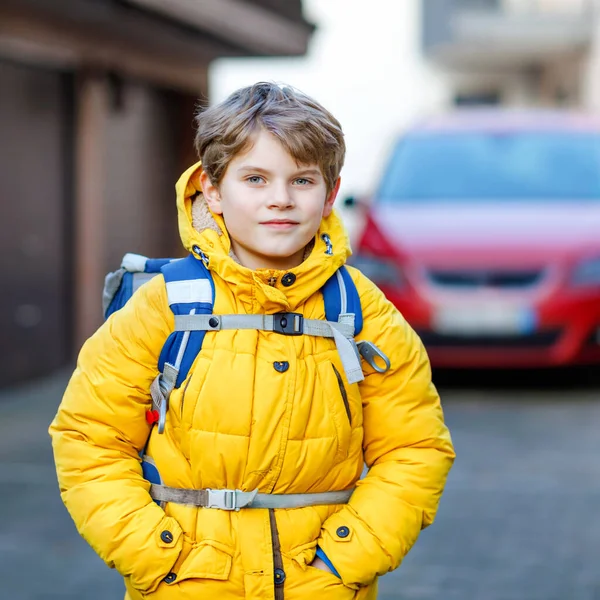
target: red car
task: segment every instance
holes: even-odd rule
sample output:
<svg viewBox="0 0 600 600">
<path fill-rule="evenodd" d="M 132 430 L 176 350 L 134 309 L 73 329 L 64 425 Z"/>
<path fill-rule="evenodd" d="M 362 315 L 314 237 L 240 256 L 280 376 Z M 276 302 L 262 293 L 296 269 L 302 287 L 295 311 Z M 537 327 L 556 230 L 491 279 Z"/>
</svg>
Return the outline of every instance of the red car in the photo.
<svg viewBox="0 0 600 600">
<path fill-rule="evenodd" d="M 353 262 L 387 294 L 422 338 L 435 367 L 534 367 L 600 363 L 600 117 L 552 112 L 514 113 L 500 111 L 461 112 L 431 120 L 405 133 L 397 144 L 374 198 L 366 205 L 365 226 Z"/>
</svg>

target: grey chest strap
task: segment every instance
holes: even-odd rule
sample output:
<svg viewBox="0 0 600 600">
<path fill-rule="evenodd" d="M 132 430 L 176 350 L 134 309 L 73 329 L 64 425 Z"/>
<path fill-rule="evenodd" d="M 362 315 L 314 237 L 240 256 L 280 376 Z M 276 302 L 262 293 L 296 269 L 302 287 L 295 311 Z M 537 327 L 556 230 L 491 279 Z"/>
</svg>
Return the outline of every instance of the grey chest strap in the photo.
<svg viewBox="0 0 600 600">
<path fill-rule="evenodd" d="M 233 511 L 237 511 L 243 508 L 276 509 L 289 509 L 320 505 L 346 504 L 352 494 L 353 489 L 340 491 L 317 493 L 293 494 L 268 494 L 260 493 L 256 490 L 249 492 L 238 490 L 189 489 L 175 488 L 156 484 L 152 484 L 150 488 L 150 494 L 153 499 L 160 502 L 169 502 L 200 507 Z"/>
<path fill-rule="evenodd" d="M 360 382 L 364 377 L 360 361 L 360 356 L 354 338 L 354 315 L 340 315 L 340 321 L 336 322 L 313 319 L 306 319 L 299 313 L 276 313 L 265 315 L 175 315 L 175 331 L 218 331 L 228 329 L 264 330 L 292 336 L 305 335 L 333 338 L 337 349 L 349 384 Z"/>
</svg>

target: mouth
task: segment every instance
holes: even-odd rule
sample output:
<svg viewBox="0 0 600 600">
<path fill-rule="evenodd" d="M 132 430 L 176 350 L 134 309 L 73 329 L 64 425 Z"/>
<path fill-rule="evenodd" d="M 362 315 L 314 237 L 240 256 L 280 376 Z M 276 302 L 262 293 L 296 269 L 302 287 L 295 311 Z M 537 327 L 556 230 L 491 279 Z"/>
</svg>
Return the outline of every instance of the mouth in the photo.
<svg viewBox="0 0 600 600">
<path fill-rule="evenodd" d="M 274 219 L 268 221 L 262 222 L 259 224 L 266 226 L 274 228 L 283 228 L 281 229 L 290 228 L 300 224 L 296 221 L 285 219 Z"/>
</svg>

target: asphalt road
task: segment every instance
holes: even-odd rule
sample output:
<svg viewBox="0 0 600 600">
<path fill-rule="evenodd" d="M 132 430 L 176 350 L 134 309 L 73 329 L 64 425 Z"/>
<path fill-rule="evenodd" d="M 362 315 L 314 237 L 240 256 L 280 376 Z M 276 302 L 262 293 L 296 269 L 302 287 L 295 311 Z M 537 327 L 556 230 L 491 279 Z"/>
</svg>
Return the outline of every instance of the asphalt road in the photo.
<svg viewBox="0 0 600 600">
<path fill-rule="evenodd" d="M 380 600 L 600 600 L 600 384 L 581 384 L 582 376 L 572 374 L 566 384 L 561 377 L 538 374 L 523 381 L 516 373 L 499 375 L 482 374 L 476 379 L 440 374 L 438 382 L 458 455 L 435 524 L 424 533 L 400 568 L 381 579 Z M 14 600 L 71 599 L 106 600 L 123 598 L 123 586 L 117 573 L 110 571 L 79 537 L 60 500 L 55 479 L 47 429 L 67 380 L 64 372 L 46 380 L 0 391 L 0 598 Z"/>
</svg>

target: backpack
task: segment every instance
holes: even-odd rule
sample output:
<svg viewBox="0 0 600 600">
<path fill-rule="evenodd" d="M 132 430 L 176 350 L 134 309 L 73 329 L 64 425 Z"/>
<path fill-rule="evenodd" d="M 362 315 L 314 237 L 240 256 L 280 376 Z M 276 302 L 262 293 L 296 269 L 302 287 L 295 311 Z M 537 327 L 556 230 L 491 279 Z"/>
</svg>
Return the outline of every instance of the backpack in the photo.
<svg viewBox="0 0 600 600">
<path fill-rule="evenodd" d="M 158 362 L 159 373 L 151 385 L 152 409 L 147 411 L 146 417 L 149 425 L 157 424 L 158 434 L 164 433 L 170 393 L 184 382 L 195 359 L 201 349 L 206 332 L 224 329 L 265 329 L 285 335 L 314 335 L 334 338 L 349 383 L 356 383 L 364 378 L 360 364 L 360 355 L 377 371 L 382 373 L 390 369 L 390 361 L 373 343 L 365 341 L 355 342 L 354 338 L 363 328 L 363 319 L 359 294 L 349 272 L 342 265 L 322 287 L 326 317 L 324 321 L 304 319 L 300 313 L 276 313 L 272 315 L 214 315 L 215 288 L 211 274 L 207 267 L 208 259 L 197 246 L 193 250 L 200 258 L 192 254 L 180 259 L 153 259 L 131 253 L 125 254 L 120 269 L 106 275 L 103 293 L 103 311 L 106 319 L 125 305 L 139 287 L 162 272 L 166 285 L 169 304 L 175 318 L 175 329 L 164 343 Z M 145 448 L 140 451 L 143 475 L 151 484 L 162 484 L 162 479 L 154 462 L 146 453 Z M 376 358 L 380 358 L 384 366 L 376 364 Z"/>
</svg>

